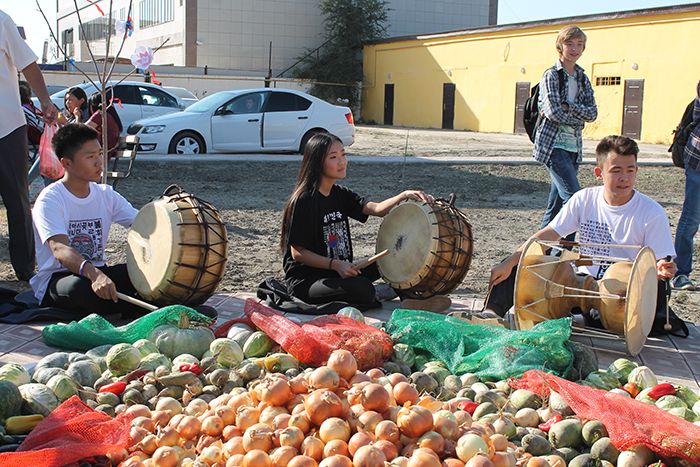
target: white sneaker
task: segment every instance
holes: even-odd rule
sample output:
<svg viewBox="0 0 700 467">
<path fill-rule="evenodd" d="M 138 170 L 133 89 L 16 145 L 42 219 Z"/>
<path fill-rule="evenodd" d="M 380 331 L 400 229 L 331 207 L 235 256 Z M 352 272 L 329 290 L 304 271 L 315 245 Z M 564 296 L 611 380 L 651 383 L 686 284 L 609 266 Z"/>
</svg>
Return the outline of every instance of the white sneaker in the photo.
<svg viewBox="0 0 700 467">
<path fill-rule="evenodd" d="M 671 282 L 671 288 L 678 290 L 696 290 L 696 286 L 692 281 L 687 275 L 681 274 L 673 278 Z"/>
</svg>

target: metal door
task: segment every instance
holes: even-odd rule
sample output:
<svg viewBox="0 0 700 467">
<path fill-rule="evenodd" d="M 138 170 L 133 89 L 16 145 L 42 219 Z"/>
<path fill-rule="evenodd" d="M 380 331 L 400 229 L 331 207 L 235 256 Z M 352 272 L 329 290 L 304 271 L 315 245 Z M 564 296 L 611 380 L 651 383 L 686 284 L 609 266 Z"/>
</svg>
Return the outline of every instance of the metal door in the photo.
<svg viewBox="0 0 700 467">
<path fill-rule="evenodd" d="M 625 86 L 623 110 L 622 131 L 622 135 L 635 139 L 639 139 L 641 135 L 642 111 L 643 105 L 643 100 L 644 80 L 625 80 Z"/>
<path fill-rule="evenodd" d="M 525 133 L 526 131 L 524 125 L 524 111 L 525 103 L 530 94 L 530 82 L 516 82 L 515 101 L 514 131 L 514 133 Z"/>
<path fill-rule="evenodd" d="M 444 83 L 443 86 L 442 118 L 442 129 L 454 129 L 454 114 L 455 98 L 456 86 L 452 83 Z"/>
<path fill-rule="evenodd" d="M 385 84 L 384 93 L 384 125 L 393 125 L 394 99 L 394 84 Z"/>
</svg>

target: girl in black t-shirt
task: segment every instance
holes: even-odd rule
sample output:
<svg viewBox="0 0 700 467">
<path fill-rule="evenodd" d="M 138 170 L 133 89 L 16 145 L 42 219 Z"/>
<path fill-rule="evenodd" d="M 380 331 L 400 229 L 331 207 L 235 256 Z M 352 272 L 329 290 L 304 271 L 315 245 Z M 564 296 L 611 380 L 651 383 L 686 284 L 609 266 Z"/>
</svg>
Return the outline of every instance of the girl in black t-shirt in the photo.
<svg viewBox="0 0 700 467">
<path fill-rule="evenodd" d="M 310 138 L 305 148 L 299 175 L 294 190 L 285 205 L 280 243 L 284 258 L 285 281 L 290 294 L 307 303 L 320 304 L 331 302 L 345 302 L 364 310 L 378 306 L 373 282 L 380 277 L 375 264 L 361 270 L 353 267 L 353 253 L 348 219 L 352 218 L 364 223 L 370 215 L 383 218 L 399 201 L 410 199 L 428 202 L 433 198 L 421 191 L 409 190 L 378 203 L 368 201 L 349 189 L 335 184 L 346 177 L 347 161 L 343 145 L 339 137 L 326 133 L 319 133 Z"/>
</svg>

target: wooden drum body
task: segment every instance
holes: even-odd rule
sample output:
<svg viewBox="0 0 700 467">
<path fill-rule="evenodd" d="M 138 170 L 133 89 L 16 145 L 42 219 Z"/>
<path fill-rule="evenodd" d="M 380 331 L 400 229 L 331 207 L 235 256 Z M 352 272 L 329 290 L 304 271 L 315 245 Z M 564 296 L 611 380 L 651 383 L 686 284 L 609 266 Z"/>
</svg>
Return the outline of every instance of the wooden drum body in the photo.
<svg viewBox="0 0 700 467">
<path fill-rule="evenodd" d="M 177 187 L 169 187 L 161 198 L 147 204 L 139 212 L 128 234 L 127 265 L 129 277 L 139 294 L 144 298 L 159 305 L 183 304 L 193 306 L 205 302 L 214 292 L 223 276 L 227 258 L 227 237 L 226 228 L 218 211 L 208 203 L 182 191 Z"/>
<path fill-rule="evenodd" d="M 470 266 L 473 248 L 471 227 L 464 214 L 453 206 L 454 200 L 449 201 L 437 200 L 432 203 L 424 203 L 413 201 L 402 202 L 396 206 L 384 217 L 378 233 L 376 251 L 388 250 L 389 254 L 377 261 L 379 271 L 384 280 L 406 297 L 417 298 L 427 298 L 432 296 L 451 292 L 461 283 Z"/>
</svg>

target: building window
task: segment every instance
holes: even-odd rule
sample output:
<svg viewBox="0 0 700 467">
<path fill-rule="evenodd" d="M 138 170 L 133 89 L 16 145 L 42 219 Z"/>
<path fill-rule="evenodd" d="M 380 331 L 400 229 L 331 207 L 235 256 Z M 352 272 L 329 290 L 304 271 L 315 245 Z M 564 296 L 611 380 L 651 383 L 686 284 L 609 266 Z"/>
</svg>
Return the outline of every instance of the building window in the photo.
<svg viewBox="0 0 700 467">
<path fill-rule="evenodd" d="M 621 83 L 621 77 L 619 76 L 606 76 L 602 77 L 596 77 L 596 86 L 613 86 L 620 85 Z"/>
<path fill-rule="evenodd" d="M 174 0 L 141 0 L 139 4 L 139 28 L 143 29 L 160 24 L 172 21 L 174 20 Z"/>
<path fill-rule="evenodd" d="M 105 39 L 113 29 L 116 18 L 112 17 L 112 24 L 110 28 L 108 16 L 101 16 L 97 18 L 82 24 L 84 28 L 80 28 L 80 40 L 92 41 L 96 40 Z"/>
</svg>

